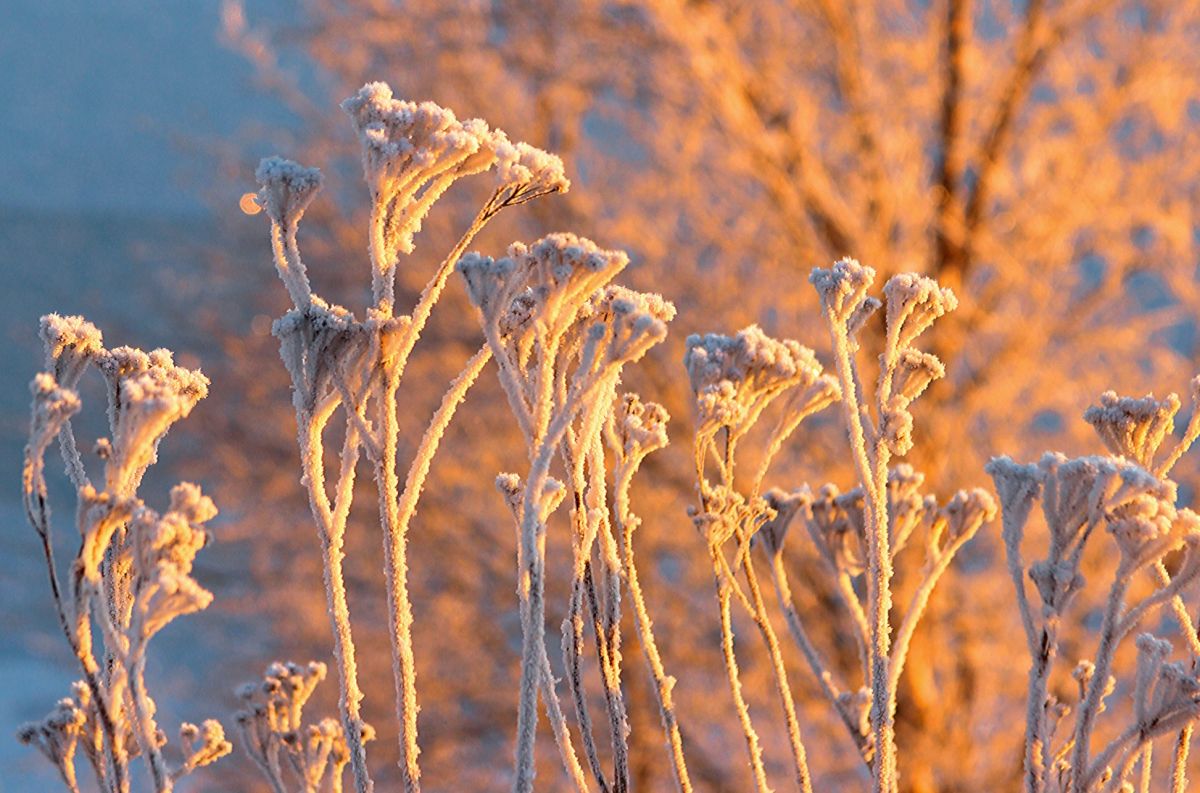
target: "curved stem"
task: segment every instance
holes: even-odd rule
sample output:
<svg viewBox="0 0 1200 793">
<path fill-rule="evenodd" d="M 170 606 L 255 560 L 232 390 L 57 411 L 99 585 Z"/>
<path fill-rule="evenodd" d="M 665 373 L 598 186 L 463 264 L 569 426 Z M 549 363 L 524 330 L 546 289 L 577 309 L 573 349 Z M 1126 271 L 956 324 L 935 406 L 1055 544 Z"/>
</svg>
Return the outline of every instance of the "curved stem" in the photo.
<svg viewBox="0 0 1200 793">
<path fill-rule="evenodd" d="M 803 793 L 812 793 L 812 783 L 807 761 L 806 749 L 803 743 L 793 697 L 786 675 L 786 670 L 778 638 L 770 622 L 753 563 L 753 556 L 745 554 L 742 561 L 742 567 L 746 577 L 754 610 L 753 617 L 768 647 L 777 689 L 784 711 L 796 772 L 797 783 Z"/>
<path fill-rule="evenodd" d="M 684 755 L 681 736 L 672 695 L 675 679 L 667 675 L 655 640 L 651 621 L 635 564 L 633 545 L 633 531 L 638 524 L 629 507 L 629 488 L 637 466 L 637 462 L 618 467 L 621 472 L 616 478 L 614 489 L 614 517 L 618 536 L 622 542 L 624 576 L 632 602 L 636 630 L 643 653 L 652 673 L 662 723 L 672 763 L 672 768 L 677 790 L 681 793 L 691 793 L 692 789 Z"/>
<path fill-rule="evenodd" d="M 1095 668 L 1084 701 L 1080 704 L 1075 731 L 1071 765 L 1075 772 L 1072 783 L 1072 793 L 1086 793 L 1086 774 L 1091 734 L 1107 682 L 1113 655 L 1118 638 L 1118 625 L 1123 604 L 1122 600 L 1128 585 L 1128 576 L 1123 569 L 1118 569 L 1117 576 L 1110 591 L 1103 618 L 1100 641 L 1095 662 Z"/>
<path fill-rule="evenodd" d="M 398 438 L 397 395 L 400 379 L 398 373 L 389 370 L 384 373 L 384 386 L 379 406 L 383 446 L 381 459 L 375 465 L 380 517 L 384 529 L 383 536 L 389 629 L 397 714 L 400 724 L 399 738 L 401 775 L 406 793 L 416 793 L 420 790 L 419 779 L 417 728 L 418 707 L 411 631 L 413 616 L 408 586 L 407 533 L 401 521 L 398 501 L 399 483 L 397 471 Z"/>
<path fill-rule="evenodd" d="M 322 433 L 328 413 L 309 416 L 297 415 L 302 427 L 300 444 L 302 471 L 309 495 L 310 506 L 317 520 L 322 549 L 324 582 L 328 609 L 333 630 L 334 654 L 339 683 L 339 711 L 350 755 L 350 764 L 358 793 L 370 793 L 373 787 L 367 768 L 360 705 L 363 695 L 358 685 L 356 659 L 342 565 L 344 556 L 344 532 L 352 498 L 354 474 L 360 448 L 354 424 L 348 420 L 335 505 L 331 508 L 325 486 Z"/>
<path fill-rule="evenodd" d="M 804 628 L 799 614 L 796 609 L 781 554 L 771 555 L 772 577 L 778 599 L 791 635 L 804 656 L 824 695 L 847 729 L 861 756 L 866 760 L 868 753 L 866 738 L 859 730 L 858 724 L 844 708 L 840 698 L 841 692 L 839 686 L 834 682 L 832 673 L 823 661 Z"/>
<path fill-rule="evenodd" d="M 713 558 L 721 625 L 723 655 L 729 683 L 741 727 L 746 740 L 757 793 L 771 793 L 762 760 L 762 748 L 750 717 L 748 706 L 742 694 L 740 677 L 735 656 L 731 614 L 731 598 L 728 585 L 724 580 L 725 576 L 717 559 L 720 550 L 710 545 L 710 552 Z"/>
<path fill-rule="evenodd" d="M 1187 788 L 1187 764 L 1190 747 L 1190 741 L 1193 733 L 1194 725 L 1190 723 L 1180 731 L 1176 744 L 1173 760 L 1172 782 L 1171 793 L 1184 793 Z"/>
</svg>

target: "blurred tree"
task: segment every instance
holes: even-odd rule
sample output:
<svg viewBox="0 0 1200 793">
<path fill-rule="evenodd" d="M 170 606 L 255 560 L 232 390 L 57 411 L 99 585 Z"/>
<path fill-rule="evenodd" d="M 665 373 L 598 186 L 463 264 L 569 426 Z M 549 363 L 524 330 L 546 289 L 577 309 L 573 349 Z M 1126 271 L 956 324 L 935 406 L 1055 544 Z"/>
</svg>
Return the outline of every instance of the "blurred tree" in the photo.
<svg viewBox="0 0 1200 793">
<path fill-rule="evenodd" d="M 388 79 L 400 94 L 435 100 L 564 156 L 576 185 L 570 194 L 498 223 L 478 243 L 488 251 L 562 227 L 631 252 L 633 285 L 661 291 L 681 308 L 670 341 L 633 384 L 673 413 L 674 452 L 651 465 L 640 489 L 649 592 L 670 669 L 680 677 L 681 715 L 705 789 L 744 789 L 748 783 L 725 698 L 711 683 L 720 674 L 711 591 L 700 544 L 682 513 L 692 488 L 686 460 L 690 429 L 680 351 L 688 332 L 734 330 L 751 321 L 824 350 L 814 294 L 805 281 L 810 268 L 850 254 L 882 272 L 921 271 L 956 289 L 961 307 L 935 330 L 935 346 L 949 370 L 918 412 L 918 447 L 911 458 L 939 494 L 985 481 L 980 468 L 991 453 L 1028 458 L 1050 447 L 1074 453 L 1098 449 L 1078 415 L 1102 390 L 1180 389 L 1196 367 L 1196 207 L 1200 169 L 1200 4 L 1193 0 L 965 0 L 842 2 L 838 0 L 493 2 L 477 0 L 310 0 L 288 25 L 256 28 L 239 2 L 228 0 L 224 35 L 252 62 L 263 87 L 287 100 L 301 121 L 279 152 L 324 169 L 339 200 L 319 201 L 310 214 L 308 251 L 320 290 L 352 306 L 363 297 L 345 293 L 336 268 L 367 266 L 356 148 L 348 123 L 330 109 L 367 79 Z M 516 601 L 511 589 L 511 535 L 490 479 L 521 451 L 495 390 L 472 396 L 436 465 L 413 543 L 425 778 L 471 790 L 493 785 L 508 764 L 514 708 Z M 902 787 L 910 791 L 1012 789 L 1020 769 L 1024 659 L 994 536 L 977 539 L 960 572 L 946 579 L 914 647 L 898 713 Z M 223 457 L 238 483 L 252 488 L 245 525 L 277 526 L 259 559 L 264 585 L 289 578 L 275 593 L 291 651 L 325 647 L 313 533 L 294 477 L 285 380 L 260 316 L 252 333 L 226 337 L 235 362 L 225 375 L 254 390 L 233 410 Z M 428 383 L 404 418 L 414 440 L 445 384 L 476 343 L 458 291 L 440 309 L 409 380 Z M 845 478 L 839 432 L 818 426 L 794 440 L 780 485 Z M 667 785 L 646 679 L 635 674 L 630 684 L 638 790 Z M 444 209 L 428 223 L 401 288 L 420 289 L 428 263 L 466 218 Z M 818 790 L 858 783 L 853 751 L 831 727 L 828 751 L 817 755 Z M 748 626 L 740 631 L 755 718 L 774 718 L 766 661 Z M 228 262 L 242 284 L 272 279 L 258 226 L 229 219 L 243 256 L 264 261 L 255 276 Z M 366 653 L 366 674 L 387 680 L 380 604 L 363 593 L 353 605 L 363 624 L 378 627 L 378 653 Z M 246 316 L 278 314 L 284 296 L 268 287 L 225 295 Z M 854 649 L 831 618 L 817 641 L 853 669 Z M 813 587 L 797 593 L 804 608 L 835 610 L 833 594 Z M 231 175 L 247 188 L 255 151 L 230 159 Z M 767 736 L 767 756 L 782 764 L 787 752 L 781 727 Z M 806 669 L 790 658 L 797 693 L 816 691 Z M 831 725 L 816 696 L 808 696 L 809 718 Z M 362 525 L 355 542 L 368 554 L 378 539 Z M 393 743 L 383 722 L 376 760 Z M 369 565 L 354 574 L 373 582 L 379 572 Z M 549 765 L 539 780 L 560 779 Z"/>
</svg>

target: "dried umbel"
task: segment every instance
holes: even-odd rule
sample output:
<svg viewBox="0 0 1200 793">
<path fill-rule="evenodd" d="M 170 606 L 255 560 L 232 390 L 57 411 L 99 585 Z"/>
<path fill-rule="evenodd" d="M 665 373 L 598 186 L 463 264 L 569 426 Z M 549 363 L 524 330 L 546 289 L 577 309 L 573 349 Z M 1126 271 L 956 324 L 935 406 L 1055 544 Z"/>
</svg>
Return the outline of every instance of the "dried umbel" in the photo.
<svg viewBox="0 0 1200 793">
<path fill-rule="evenodd" d="M 698 433 L 711 434 L 726 428 L 734 438 L 744 435 L 771 401 L 789 389 L 799 387 L 808 388 L 822 376 L 822 368 L 811 350 L 790 339 L 777 340 L 765 335 L 758 326 L 752 325 L 731 336 L 712 334 L 688 336 L 684 363 L 695 399 Z"/>
<path fill-rule="evenodd" d="M 217 722 L 205 722 L 203 728 L 183 725 L 183 763 L 172 768 L 164 758 L 162 733 L 155 722 L 156 706 L 145 685 L 145 666 L 149 640 L 171 620 L 207 608 L 213 596 L 192 577 L 193 560 L 208 538 L 201 525 L 215 517 L 216 507 L 194 484 L 179 484 L 172 490 L 169 510 L 161 515 L 144 504 L 136 492 L 148 467 L 155 462 L 159 443 L 174 423 L 185 417 L 207 393 L 208 381 L 200 372 L 177 366 L 168 350 L 143 351 L 127 347 L 104 349 L 99 331 L 80 317 L 49 315 L 40 322 L 48 370 L 34 377 L 30 439 L 26 449 L 23 483 L 27 514 L 41 541 L 59 623 L 85 678 L 41 725 L 24 730 L 21 737 L 37 744 L 56 766 L 70 790 L 78 790 L 74 761 L 77 747 L 82 747 L 103 793 L 126 793 L 129 788 L 129 760 L 138 753 L 144 758 L 155 791 L 170 791 L 178 778 L 230 752 Z M 54 555 L 45 478 L 45 453 L 57 438 L 76 494 L 76 521 L 81 541 L 65 587 L 60 582 Z M 94 366 L 107 382 L 110 439 L 96 444 L 103 467 L 102 487 L 93 484 L 75 440 L 70 419 L 83 408 L 74 387 L 88 367 Z M 95 646 L 94 630 L 101 636 L 101 647 Z"/>
<path fill-rule="evenodd" d="M 747 745 L 757 790 L 769 788 L 761 748 L 741 687 L 732 632 L 731 605 L 735 601 L 751 615 L 771 655 L 775 684 L 787 724 L 796 781 L 802 790 L 811 790 L 812 781 L 794 702 L 784 669 L 781 647 L 769 620 L 750 550 L 752 539 L 766 547 L 779 593 L 787 592 L 780 562 L 784 534 L 793 516 L 808 503 L 806 489 L 790 495 L 774 488 L 764 496 L 761 490 L 773 459 L 803 420 L 840 399 L 841 387 L 824 370 L 812 351 L 795 341 L 774 339 L 753 324 L 732 336 L 712 334 L 689 336 L 684 361 L 692 392 L 695 420 L 694 461 L 700 505 L 689 508 L 689 514 L 706 543 L 713 568 L 727 676 Z M 776 401 L 781 406 L 756 470 L 749 479 L 749 488 L 737 477 L 738 445 Z M 780 597 L 794 634 L 814 669 L 823 665 L 801 628 L 788 593 Z M 826 692 L 836 704 L 839 693 L 826 686 Z M 710 480 L 709 469 L 715 469 L 715 480 Z M 732 559 L 726 549 L 732 545 Z"/>
<path fill-rule="evenodd" d="M 1143 468 L 1164 477 L 1200 434 L 1200 410 L 1195 410 L 1200 392 L 1200 377 L 1192 381 L 1193 414 L 1182 438 L 1177 442 L 1173 451 L 1156 467 L 1153 461 L 1163 443 L 1174 431 L 1174 419 L 1181 405 L 1179 397 L 1172 393 L 1160 401 L 1151 394 L 1141 398 L 1123 397 L 1110 390 L 1102 394 L 1098 404 L 1088 408 L 1084 414 L 1084 420 L 1091 424 L 1109 451 L 1114 454 L 1128 457 Z"/>
<path fill-rule="evenodd" d="M 305 723 L 303 711 L 316 686 L 325 678 L 327 671 L 325 664 L 313 661 L 304 666 L 289 662 L 270 664 L 261 683 L 247 683 L 237 691 L 245 709 L 235 713 L 243 747 L 276 792 L 294 789 L 302 791 L 342 790 L 344 771 L 351 758 L 350 749 L 338 719 L 326 718 L 314 723 Z M 359 740 L 364 743 L 374 737 L 373 729 L 364 724 Z M 289 783 L 292 779 L 299 784 L 295 789 Z"/>
<path fill-rule="evenodd" d="M 909 642 L 937 582 L 961 547 L 990 518 L 991 510 L 978 493 L 966 492 L 938 511 L 935 503 L 907 489 L 919 480 L 914 471 L 896 478 L 889 461 L 912 450 L 915 425 L 910 406 L 933 382 L 945 376 L 945 365 L 933 354 L 916 348 L 917 341 L 938 319 L 958 306 L 954 293 L 926 276 L 910 273 L 895 275 L 884 284 L 882 301 L 869 293 L 876 279 L 875 270 L 852 259 L 842 259 L 829 268 L 814 268 L 809 279 L 817 292 L 830 334 L 851 454 L 861 487 L 844 497 L 828 492 L 810 504 L 810 533 L 835 576 L 843 600 L 859 630 L 860 655 L 871 694 L 870 736 L 858 735 L 852 712 L 840 711 L 872 768 L 874 790 L 886 793 L 897 774 L 894 739 L 895 689 L 906 659 Z M 927 526 L 926 562 L 922 577 L 893 642 L 891 629 L 893 561 L 912 533 L 921 525 Z M 883 343 L 875 392 L 870 395 L 858 364 L 859 337 L 879 308 L 885 307 Z M 861 602 L 849 579 L 864 574 L 865 603 Z"/>
</svg>

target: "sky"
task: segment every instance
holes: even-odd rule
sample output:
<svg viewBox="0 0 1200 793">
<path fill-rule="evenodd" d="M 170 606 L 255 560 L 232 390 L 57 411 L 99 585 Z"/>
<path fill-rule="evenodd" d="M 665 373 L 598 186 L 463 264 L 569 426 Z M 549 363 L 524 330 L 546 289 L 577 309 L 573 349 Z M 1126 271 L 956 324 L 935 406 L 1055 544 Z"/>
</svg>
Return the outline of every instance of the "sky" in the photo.
<svg viewBox="0 0 1200 793">
<path fill-rule="evenodd" d="M 180 181 L 188 155 L 205 141 L 230 134 L 250 118 L 261 117 L 269 106 L 253 89 L 250 71 L 238 55 L 223 48 L 218 40 L 220 3 L 216 0 L 4 0 L 0 7 L 0 211 L 94 212 L 180 215 L 204 212 L 204 204 Z M 282 9 L 282 1 L 250 4 L 254 13 Z"/>
</svg>

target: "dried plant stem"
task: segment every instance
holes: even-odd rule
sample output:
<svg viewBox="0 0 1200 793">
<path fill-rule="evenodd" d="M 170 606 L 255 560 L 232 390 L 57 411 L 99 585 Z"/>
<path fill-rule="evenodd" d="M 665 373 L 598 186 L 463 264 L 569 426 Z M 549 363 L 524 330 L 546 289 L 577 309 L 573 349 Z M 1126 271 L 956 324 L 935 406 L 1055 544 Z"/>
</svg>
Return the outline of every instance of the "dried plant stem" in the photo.
<svg viewBox="0 0 1200 793">
<path fill-rule="evenodd" d="M 609 717 L 614 767 L 614 792 L 625 793 L 630 786 L 627 737 L 628 716 L 621 685 L 621 666 L 620 637 L 622 569 L 618 547 L 609 518 L 606 475 L 600 421 L 607 412 L 598 406 L 611 406 L 614 396 L 606 380 L 601 395 L 594 397 L 592 410 L 585 411 L 582 438 L 587 445 L 590 479 L 588 506 L 599 511 L 598 541 L 604 575 L 605 607 L 600 610 L 590 564 L 585 571 L 586 593 L 591 603 L 597 638 L 597 648 L 604 684 L 604 694 Z"/>
<path fill-rule="evenodd" d="M 853 361 L 848 337 L 844 329 L 835 327 L 832 334 L 837 373 L 842 387 L 844 410 L 849 433 L 852 456 L 866 496 L 867 571 L 869 660 L 872 701 L 870 716 L 875 745 L 873 788 L 876 793 L 890 793 L 895 783 L 896 772 L 893 701 L 889 659 L 891 591 L 892 568 L 886 502 L 887 450 L 872 437 L 872 448 L 868 449 L 867 418 L 859 378 Z"/>
<path fill-rule="evenodd" d="M 1153 745 L 1148 741 L 1141 753 L 1141 773 L 1139 789 L 1139 793 L 1150 793 L 1151 777 L 1153 753 Z"/>
<path fill-rule="evenodd" d="M 1177 739 L 1173 758 L 1172 785 L 1171 789 L 1172 793 L 1184 793 L 1187 789 L 1187 764 L 1190 747 L 1190 743 L 1194 727 L 1191 722 L 1182 728 Z"/>
<path fill-rule="evenodd" d="M 807 753 L 801 737 L 800 728 L 779 642 L 768 615 L 751 554 L 745 552 L 742 556 L 742 566 L 747 582 L 753 607 L 752 616 L 767 645 L 771 659 L 776 686 L 784 711 L 796 772 L 797 784 L 803 793 L 812 793 L 812 783 L 807 761 Z M 749 537 L 739 536 L 739 542 L 749 543 Z"/>
<path fill-rule="evenodd" d="M 544 649 L 541 658 L 539 680 L 547 710 L 547 714 L 562 761 L 575 789 L 579 793 L 587 793 L 588 787 L 584 770 L 578 759 L 558 698 L 555 687 L 556 683 L 550 663 L 548 652 Z"/>
<path fill-rule="evenodd" d="M 1181 596 L 1175 594 L 1171 599 L 1170 603 L 1172 611 L 1180 627 L 1180 631 L 1188 644 L 1190 653 L 1194 656 L 1200 656 L 1200 640 L 1194 623 Z M 1165 565 L 1160 558 L 1151 568 L 1151 574 L 1160 587 L 1168 587 L 1171 583 L 1171 578 Z"/>
<path fill-rule="evenodd" d="M 1079 708 L 1074 737 L 1071 766 L 1075 771 L 1072 781 L 1071 793 L 1086 793 L 1089 780 L 1087 776 L 1089 747 L 1092 730 L 1106 686 L 1113 655 L 1120 637 L 1118 632 L 1124 594 L 1128 586 L 1128 575 L 1125 570 L 1119 568 L 1107 600 L 1102 623 L 1100 641 L 1095 660 L 1095 669 L 1084 699 Z"/>
<path fill-rule="evenodd" d="M 942 575 L 946 572 L 957 553 L 973 535 L 968 535 L 956 539 L 952 545 L 942 551 L 931 568 L 927 569 L 925 576 L 913 595 L 893 642 L 894 647 L 891 668 L 891 678 L 892 700 L 889 708 L 894 712 L 896 705 L 896 691 L 906 663 L 909 648 L 917 626 Z"/>
<path fill-rule="evenodd" d="M 865 738 L 859 731 L 858 725 L 843 706 L 840 699 L 841 693 L 840 689 L 834 681 L 833 676 L 809 638 L 794 604 L 794 600 L 781 554 L 771 555 L 772 577 L 778 599 L 791 635 L 807 661 L 822 692 L 848 731 L 857 749 L 865 761 L 868 756 L 868 749 Z"/>
<path fill-rule="evenodd" d="M 596 588 L 590 565 L 587 566 L 584 576 L 586 598 L 590 605 L 594 631 L 597 638 L 596 647 L 603 685 L 606 710 L 608 714 L 614 766 L 613 789 L 616 793 L 625 793 L 629 787 L 628 752 L 625 737 L 627 719 L 620 687 L 620 658 L 616 635 L 617 625 L 609 610 L 602 616 Z"/>
<path fill-rule="evenodd" d="M 672 764 L 672 769 L 677 790 L 681 793 L 691 793 L 692 787 L 686 764 L 679 725 L 675 712 L 672 691 L 676 679 L 667 675 L 658 649 L 636 566 L 633 548 L 633 533 L 639 520 L 632 514 L 629 502 L 629 489 L 637 469 L 636 464 L 623 466 L 614 488 L 614 505 L 613 512 L 617 536 L 621 542 L 624 575 L 633 609 L 635 628 L 645 658 L 651 670 L 663 728 Z"/>
<path fill-rule="evenodd" d="M 117 739 L 109 698 L 99 678 L 99 667 L 91 650 L 90 631 L 86 640 L 71 623 L 81 624 L 79 620 L 73 620 L 61 591 L 51 538 L 50 515 L 46 500 L 46 486 L 41 467 L 27 457 L 23 475 L 23 493 L 27 517 L 39 537 L 50 583 L 52 597 L 60 627 L 73 653 L 79 661 L 85 682 L 94 701 L 103 734 L 112 789 L 118 793 L 128 793 L 129 787 L 127 754 Z M 103 775 L 105 766 L 98 766 L 97 771 Z M 108 780 L 102 777 L 98 780 L 103 786 Z M 86 628 L 86 610 L 82 625 Z"/>
<path fill-rule="evenodd" d="M 390 205 L 374 197 L 369 227 L 369 251 L 372 264 L 372 290 L 375 306 L 390 317 L 394 299 L 394 284 L 396 268 L 395 252 L 389 251 L 385 241 L 385 227 Z"/>
<path fill-rule="evenodd" d="M 392 369 L 386 369 L 383 374 L 383 386 L 379 408 L 383 445 L 381 458 L 376 462 L 375 473 L 378 492 L 380 517 L 384 530 L 383 534 L 389 629 L 391 643 L 397 714 L 400 724 L 401 775 L 406 793 L 417 793 L 420 789 L 418 764 L 416 675 L 411 633 L 413 618 L 408 586 L 407 537 L 401 521 L 398 501 L 399 483 L 396 464 L 398 448 L 397 394 L 400 380 L 399 373 Z"/>
<path fill-rule="evenodd" d="M 1030 670 L 1026 716 L 1025 762 L 1025 789 L 1027 793 L 1040 793 L 1044 788 L 1046 771 L 1051 766 L 1048 755 L 1050 750 L 1049 738 L 1046 734 L 1045 712 L 1048 696 L 1048 688 L 1050 671 L 1057 653 L 1059 620 L 1056 614 L 1046 618 L 1040 633 L 1040 639 L 1032 652 L 1033 662 Z"/>
<path fill-rule="evenodd" d="M 402 372 L 415 345 L 457 262 L 466 249 L 494 214 L 488 214 L 485 207 L 476 215 L 471 224 L 440 263 L 436 271 L 424 287 L 411 314 L 411 324 L 396 359 L 397 368 Z"/>
<path fill-rule="evenodd" d="M 355 425 L 348 420 L 335 508 L 331 508 L 325 486 L 323 430 L 335 404 L 318 413 L 301 417 L 302 426 L 300 444 L 303 477 L 309 493 L 310 508 L 317 519 L 322 549 L 324 579 L 328 608 L 333 629 L 334 653 L 339 682 L 339 710 L 350 754 L 350 764 L 358 793 L 368 793 L 374 788 L 367 770 L 360 705 L 363 695 L 358 683 L 355 650 L 343 574 L 344 534 L 352 497 L 354 473 L 359 447 Z"/>
<path fill-rule="evenodd" d="M 522 606 L 523 630 L 521 679 L 519 697 L 514 792 L 530 793 L 533 787 L 537 708 L 537 682 L 543 657 L 548 657 L 545 644 L 544 564 L 545 546 L 545 526 L 539 514 L 539 506 L 549 475 L 549 468 L 555 451 L 576 412 L 582 389 L 574 389 L 552 422 L 545 424 L 545 432 L 537 434 L 538 442 L 525 487 L 520 524 L 518 592 Z M 550 401 L 551 377 L 538 376 L 538 392 L 542 402 Z M 557 697 L 552 686 L 547 686 L 546 697 Z"/>
<path fill-rule="evenodd" d="M 716 576 L 717 596 L 721 623 L 723 655 L 729 683 L 741 727 L 746 740 L 757 793 L 770 793 L 770 789 L 766 776 L 762 760 L 762 748 L 750 717 L 748 706 L 742 694 L 740 677 L 735 656 L 731 611 L 731 586 L 719 560 L 720 549 L 710 543 L 710 551 Z"/>
<path fill-rule="evenodd" d="M 591 771 L 602 793 L 607 793 L 610 789 L 600 762 L 594 736 L 594 731 L 583 683 L 581 662 L 584 633 L 583 606 L 585 569 L 590 563 L 580 553 L 572 583 L 572 590 L 568 613 L 564 627 L 563 652 L 576 715 L 579 725 L 585 754 Z"/>
<path fill-rule="evenodd" d="M 168 771 L 157 739 L 158 730 L 153 717 L 154 707 L 146 691 L 144 678 L 145 654 L 140 652 L 130 671 L 129 680 L 133 717 L 138 741 L 144 759 L 149 769 L 156 793 L 170 793 L 173 788 L 173 781 Z"/>
<path fill-rule="evenodd" d="M 399 501 L 398 518 L 402 532 L 407 533 L 431 465 L 441 440 L 449 426 L 457 409 L 491 357 L 491 349 L 485 345 L 475 352 L 452 382 L 419 443 L 407 473 L 404 489 Z"/>
</svg>

